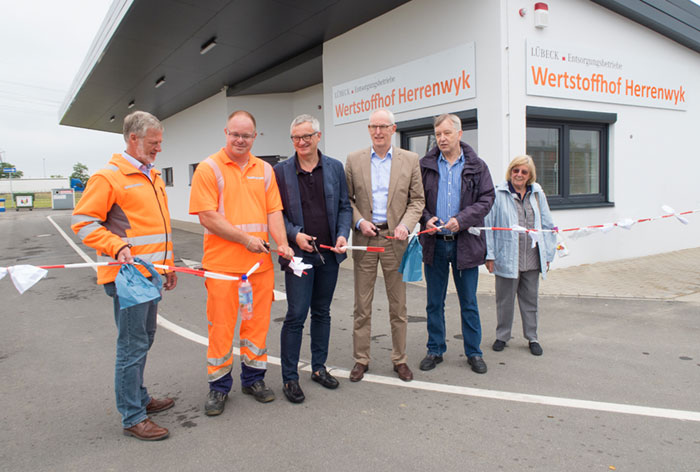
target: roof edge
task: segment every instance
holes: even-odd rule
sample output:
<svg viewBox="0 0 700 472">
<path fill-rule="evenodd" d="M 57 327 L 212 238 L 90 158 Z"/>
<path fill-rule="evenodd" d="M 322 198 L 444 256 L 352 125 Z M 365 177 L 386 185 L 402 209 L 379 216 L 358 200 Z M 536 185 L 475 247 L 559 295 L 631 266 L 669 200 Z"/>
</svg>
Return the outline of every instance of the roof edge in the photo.
<svg viewBox="0 0 700 472">
<path fill-rule="evenodd" d="M 80 90 L 83 86 L 96 64 L 100 62 L 105 51 L 117 28 L 135 0 L 114 0 L 94 39 L 82 64 L 71 85 L 69 90 L 60 107 L 58 113 L 59 123 L 63 125 L 63 119 L 65 116 Z"/>
<path fill-rule="evenodd" d="M 700 6 L 688 0 L 592 0 L 591 1 L 621 15 L 646 27 L 700 54 Z"/>
</svg>

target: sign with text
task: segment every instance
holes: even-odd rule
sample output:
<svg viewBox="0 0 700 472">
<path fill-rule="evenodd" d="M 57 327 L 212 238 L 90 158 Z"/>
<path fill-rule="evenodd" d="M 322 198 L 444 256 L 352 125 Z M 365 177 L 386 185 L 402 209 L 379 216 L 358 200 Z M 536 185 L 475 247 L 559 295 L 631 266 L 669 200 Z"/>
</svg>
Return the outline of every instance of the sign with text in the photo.
<svg viewBox="0 0 700 472">
<path fill-rule="evenodd" d="M 332 87 L 334 125 L 348 123 L 367 119 L 372 111 L 381 108 L 387 108 L 396 113 L 472 98 L 476 97 L 475 82 L 475 48 L 472 42 L 360 78 Z"/>
<path fill-rule="evenodd" d="M 2 169 L 3 173 L 15 173 L 17 172 L 15 167 L 6 167 Z"/>
<path fill-rule="evenodd" d="M 551 43 L 527 41 L 526 48 L 526 57 L 527 95 L 533 95 L 580 100 L 679 110 L 687 110 L 688 90 L 689 81 L 686 74 L 672 64 L 663 64 L 659 61 L 653 65 L 638 56 L 626 57 L 613 50 L 598 51 L 588 50 L 580 46 L 570 46 L 559 43 Z"/>
</svg>

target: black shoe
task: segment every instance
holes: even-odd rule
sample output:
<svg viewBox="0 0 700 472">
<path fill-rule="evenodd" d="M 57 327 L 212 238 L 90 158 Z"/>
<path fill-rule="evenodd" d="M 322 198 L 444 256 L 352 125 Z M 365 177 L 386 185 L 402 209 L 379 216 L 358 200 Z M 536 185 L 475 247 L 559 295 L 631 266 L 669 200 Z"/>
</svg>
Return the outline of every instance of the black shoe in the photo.
<svg viewBox="0 0 700 472">
<path fill-rule="evenodd" d="M 339 385 L 338 380 L 334 377 L 323 367 L 317 372 L 312 373 L 311 378 L 314 381 L 329 389 L 336 389 Z"/>
<path fill-rule="evenodd" d="M 304 394 L 297 380 L 291 380 L 283 384 L 283 392 L 286 397 L 290 402 L 295 403 L 302 403 L 305 399 Z"/>
<path fill-rule="evenodd" d="M 258 380 L 251 385 L 242 387 L 242 393 L 254 396 L 255 399 L 260 402 L 265 403 L 273 401 L 275 398 L 274 392 L 269 388 L 265 384 L 264 380 Z"/>
<path fill-rule="evenodd" d="M 536 356 L 540 356 L 544 353 L 543 352 L 542 348 L 538 342 L 529 342 L 529 347 L 531 354 Z"/>
<path fill-rule="evenodd" d="M 470 364 L 473 371 L 480 374 L 483 374 L 487 372 L 487 366 L 482 357 L 480 356 L 473 356 L 468 358 L 468 363 Z"/>
<path fill-rule="evenodd" d="M 506 346 L 506 343 L 507 342 L 496 339 L 493 344 L 492 347 L 493 350 L 497 352 L 503 351 Z"/>
<path fill-rule="evenodd" d="M 224 410 L 228 395 L 222 392 L 214 390 L 210 390 L 208 394 L 206 403 L 205 404 L 205 414 L 208 416 L 216 416 L 221 414 Z"/>
<path fill-rule="evenodd" d="M 419 366 L 420 370 L 425 371 L 431 370 L 435 368 L 437 364 L 441 363 L 443 361 L 443 357 L 440 355 L 436 355 L 428 353 L 424 359 L 421 362 Z"/>
</svg>

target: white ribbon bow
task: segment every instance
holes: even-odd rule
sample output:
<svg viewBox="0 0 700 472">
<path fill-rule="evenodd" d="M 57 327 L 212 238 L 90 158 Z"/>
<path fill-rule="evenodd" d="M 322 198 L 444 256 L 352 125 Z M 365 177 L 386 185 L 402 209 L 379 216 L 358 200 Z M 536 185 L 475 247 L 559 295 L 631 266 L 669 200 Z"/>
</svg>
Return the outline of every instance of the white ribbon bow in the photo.
<svg viewBox="0 0 700 472">
<path fill-rule="evenodd" d="M 32 265 L 17 265 L 8 267 L 7 270 L 13 283 L 20 294 L 22 294 L 34 285 L 48 274 L 48 271 Z M 3 274 L 0 279 L 5 275 Z"/>
<path fill-rule="evenodd" d="M 289 264 L 289 266 L 292 270 L 295 275 L 302 278 L 303 271 L 307 269 L 311 269 L 314 265 L 303 263 L 303 258 L 295 256 Z"/>
<path fill-rule="evenodd" d="M 667 214 L 672 214 L 682 223 L 686 225 L 690 224 L 689 223 L 687 219 L 680 215 L 676 213 L 674 209 L 669 206 L 663 204 L 662 209 Z"/>
</svg>

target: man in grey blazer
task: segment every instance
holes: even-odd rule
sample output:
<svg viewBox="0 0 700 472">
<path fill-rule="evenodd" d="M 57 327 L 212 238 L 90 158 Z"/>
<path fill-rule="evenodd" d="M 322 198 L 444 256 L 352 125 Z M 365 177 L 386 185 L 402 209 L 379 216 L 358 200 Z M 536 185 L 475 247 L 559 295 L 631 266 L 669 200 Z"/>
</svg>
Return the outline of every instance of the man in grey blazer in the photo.
<svg viewBox="0 0 700 472">
<path fill-rule="evenodd" d="M 352 211 L 348 198 L 345 176 L 342 163 L 321 153 L 317 148 L 321 137 L 319 120 L 309 115 L 304 114 L 296 117 L 290 127 L 291 137 L 296 153 L 288 159 L 276 165 L 274 169 L 284 207 L 283 214 L 289 244 L 297 257 L 302 257 L 303 262 L 312 266 L 303 276 L 299 277 L 288 268 L 290 262 L 280 256 L 280 263 L 285 273 L 288 308 L 281 332 L 281 362 L 284 394 L 291 403 L 304 402 L 305 396 L 299 384 L 298 365 L 304 325 L 307 315 L 311 311 L 310 340 L 312 368 L 311 379 L 329 389 L 336 389 L 340 383 L 326 369 L 331 324 L 330 307 L 337 281 L 340 263 L 346 258 L 345 249 L 350 230 Z M 333 247 L 329 251 L 319 246 Z"/>
<path fill-rule="evenodd" d="M 398 270 L 400 262 L 407 245 L 407 238 L 421 216 L 424 205 L 424 195 L 419 164 L 419 156 L 415 153 L 392 146 L 392 137 L 396 130 L 394 115 L 388 110 L 381 109 L 373 112 L 370 116 L 368 128 L 372 143 L 371 147 L 349 154 L 346 163 L 346 173 L 348 192 L 353 211 L 353 244 L 360 246 L 379 246 L 385 248 L 383 253 L 353 251 L 355 293 L 353 343 L 354 366 L 350 374 L 350 381 L 359 382 L 368 369 L 370 354 L 372 304 L 378 266 L 381 262 L 389 305 L 389 314 L 392 336 L 392 359 L 394 370 L 402 381 L 410 381 L 414 377 L 407 364 L 406 347 L 407 320 L 405 284 Z"/>
</svg>

